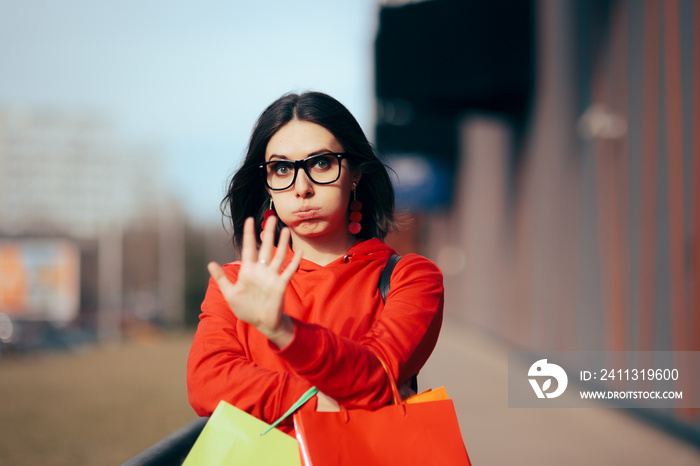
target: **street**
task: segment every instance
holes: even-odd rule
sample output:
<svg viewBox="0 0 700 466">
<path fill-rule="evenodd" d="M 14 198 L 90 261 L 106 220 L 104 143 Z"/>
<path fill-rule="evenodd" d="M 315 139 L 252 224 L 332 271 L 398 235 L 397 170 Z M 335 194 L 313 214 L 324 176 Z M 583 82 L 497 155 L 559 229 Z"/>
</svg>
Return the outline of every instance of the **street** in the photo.
<svg viewBox="0 0 700 466">
<path fill-rule="evenodd" d="M 85 347 L 77 352 L 35 355 L 28 358 L 0 360 L 0 463 L 11 465 L 117 465 L 127 460 L 196 418 L 187 401 L 185 381 L 185 363 L 192 333 L 175 335 L 153 335 L 114 345 Z M 590 408 L 562 409 L 508 409 L 507 384 L 507 348 L 461 323 L 447 320 L 436 349 L 419 378 L 420 390 L 444 385 L 455 404 L 467 450 L 474 465 L 642 465 L 688 466 L 700 464 L 700 451 L 623 411 L 592 404 Z"/>
</svg>

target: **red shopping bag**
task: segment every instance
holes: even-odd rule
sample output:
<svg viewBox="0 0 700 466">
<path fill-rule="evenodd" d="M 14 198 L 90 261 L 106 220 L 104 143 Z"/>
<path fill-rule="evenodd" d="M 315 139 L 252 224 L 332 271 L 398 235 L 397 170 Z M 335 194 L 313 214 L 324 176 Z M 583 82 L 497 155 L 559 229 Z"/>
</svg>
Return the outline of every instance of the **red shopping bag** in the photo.
<svg viewBox="0 0 700 466">
<path fill-rule="evenodd" d="M 453 402 L 449 399 L 422 402 L 418 400 L 408 404 L 401 402 L 395 382 L 390 376 L 395 403 L 373 411 L 343 409 L 339 412 L 297 412 L 294 416 L 295 429 L 303 462 L 307 466 L 385 466 L 400 465 L 469 466 L 470 462 L 464 445 Z"/>
</svg>

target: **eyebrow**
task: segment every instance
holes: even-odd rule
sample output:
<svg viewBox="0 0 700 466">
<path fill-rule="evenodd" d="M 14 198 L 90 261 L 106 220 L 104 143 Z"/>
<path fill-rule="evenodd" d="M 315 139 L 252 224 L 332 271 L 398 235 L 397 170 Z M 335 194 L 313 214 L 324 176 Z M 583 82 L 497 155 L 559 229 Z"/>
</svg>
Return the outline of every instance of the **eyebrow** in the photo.
<svg viewBox="0 0 700 466">
<path fill-rule="evenodd" d="M 317 155 L 324 154 L 335 153 L 337 152 L 327 149 L 324 148 L 310 153 L 305 157 L 303 159 Z M 270 160 L 274 159 L 289 160 L 289 159 L 290 158 L 285 155 L 277 154 L 273 154 L 270 156 Z"/>
</svg>

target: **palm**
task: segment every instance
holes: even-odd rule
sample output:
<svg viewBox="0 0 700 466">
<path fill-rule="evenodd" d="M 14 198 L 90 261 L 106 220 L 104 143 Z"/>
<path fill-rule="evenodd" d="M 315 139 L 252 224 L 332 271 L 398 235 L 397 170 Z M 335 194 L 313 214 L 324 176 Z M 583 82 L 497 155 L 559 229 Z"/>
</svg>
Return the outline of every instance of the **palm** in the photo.
<svg viewBox="0 0 700 466">
<path fill-rule="evenodd" d="M 276 328 L 282 308 L 282 300 L 286 283 L 281 278 L 279 274 L 271 270 L 267 265 L 255 263 L 256 264 L 242 264 L 237 281 L 235 285 L 225 277 L 219 279 L 212 273 L 229 305 L 238 318 L 257 327 L 261 326 L 269 328 Z"/>
<path fill-rule="evenodd" d="M 286 288 L 301 259 L 301 254 L 295 254 L 294 258 L 286 268 L 282 270 L 290 235 L 286 228 L 281 232 L 278 250 L 273 257 L 274 230 L 276 221 L 271 216 L 265 227 L 262 244 L 259 253 L 256 248 L 252 218 L 247 220 L 244 227 L 241 266 L 236 284 L 228 279 L 219 264 L 212 262 L 208 267 L 210 274 L 214 278 L 231 309 L 238 318 L 254 326 L 269 338 L 279 330 L 283 317 L 283 299 Z"/>
</svg>

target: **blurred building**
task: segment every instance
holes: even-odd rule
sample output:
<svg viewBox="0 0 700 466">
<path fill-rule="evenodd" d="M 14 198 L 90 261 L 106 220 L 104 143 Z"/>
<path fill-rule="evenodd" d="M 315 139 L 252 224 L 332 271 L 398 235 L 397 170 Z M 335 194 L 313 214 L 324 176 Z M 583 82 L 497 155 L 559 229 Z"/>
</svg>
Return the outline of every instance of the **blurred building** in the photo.
<svg viewBox="0 0 700 466">
<path fill-rule="evenodd" d="M 0 110 L 0 233 L 7 235 L 36 235 L 44 232 L 52 234 L 62 233 L 81 238 L 96 238 L 102 229 L 117 224 L 124 224 L 150 212 L 157 212 L 165 197 L 157 153 L 152 150 L 134 149 L 118 139 L 112 126 L 93 115 L 78 115 L 53 111 L 21 110 Z"/>
<path fill-rule="evenodd" d="M 382 8 L 376 44 L 377 146 L 400 162 L 397 173 L 408 177 L 409 190 L 399 203 L 419 213 L 409 242 L 437 261 L 445 275 L 446 309 L 450 317 L 471 323 L 516 348 L 540 351 L 567 350 L 700 351 L 700 118 L 700 4 L 690 0 L 563 0 L 470 2 L 451 0 L 389 3 Z M 646 410 L 640 412 L 699 442 L 700 410 Z M 411 190 L 421 191 L 435 176 L 415 174 L 419 167 L 447 167 L 450 179 L 436 185 L 443 194 L 412 199 Z M 682 388 L 688 397 L 700 398 L 700 380 Z M 698 377 L 698 367 L 683 367 L 678 369 Z"/>
<path fill-rule="evenodd" d="M 22 109 L 0 110 L 0 237 L 7 253 L 0 271 L 6 283 L 24 283 L 27 299 L 17 298 L 20 292 L 6 287 L 5 293 L 15 293 L 15 298 L 1 302 L 25 303 L 25 307 L 0 309 L 16 320 L 25 320 L 25 329 L 36 328 L 38 321 L 58 321 L 62 325 L 71 324 L 95 330 L 99 337 L 118 337 L 133 322 L 150 321 L 169 326 L 181 325 L 184 318 L 183 302 L 185 218 L 178 204 L 170 199 L 165 188 L 160 156 L 157 150 L 127 144 L 109 122 L 97 116 L 52 110 Z M 80 274 L 73 293 L 80 293 L 79 308 L 59 314 L 36 308 L 32 303 L 45 302 L 35 296 L 53 290 L 42 277 L 47 277 L 48 270 L 63 270 L 52 256 L 38 253 L 58 248 L 62 250 L 71 245 L 80 252 L 79 267 L 70 267 Z M 65 316 L 78 317 L 68 323 Z M 30 330 L 26 330 L 24 338 L 28 340 Z"/>
</svg>

